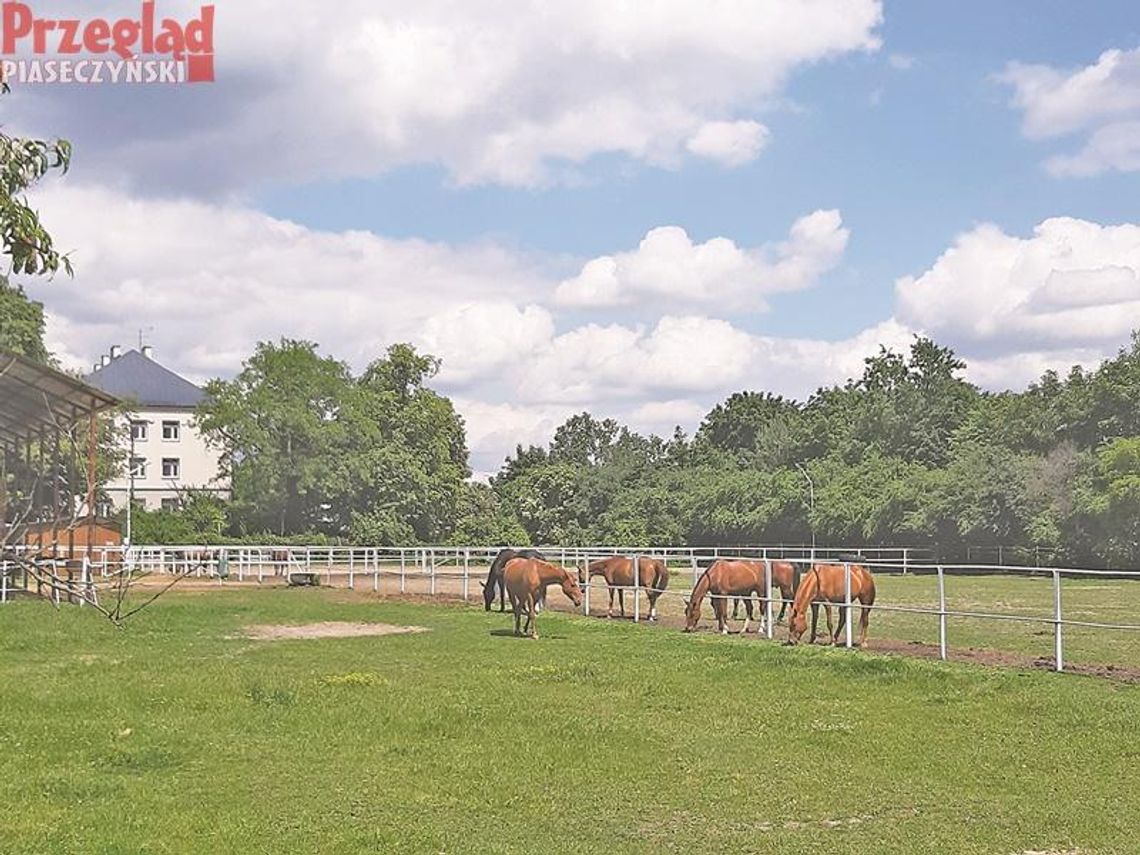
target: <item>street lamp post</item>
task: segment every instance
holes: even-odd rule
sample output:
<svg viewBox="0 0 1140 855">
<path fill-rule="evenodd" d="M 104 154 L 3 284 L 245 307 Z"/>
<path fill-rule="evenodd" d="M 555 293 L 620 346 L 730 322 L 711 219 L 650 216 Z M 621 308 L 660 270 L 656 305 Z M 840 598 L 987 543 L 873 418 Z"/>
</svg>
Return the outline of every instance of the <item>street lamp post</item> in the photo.
<svg viewBox="0 0 1140 855">
<path fill-rule="evenodd" d="M 805 478 L 808 484 L 809 490 L 809 524 L 811 535 L 811 561 L 814 565 L 816 554 L 816 536 L 814 524 L 814 484 L 806 468 L 800 463 L 796 463 L 796 467 Z"/>
</svg>

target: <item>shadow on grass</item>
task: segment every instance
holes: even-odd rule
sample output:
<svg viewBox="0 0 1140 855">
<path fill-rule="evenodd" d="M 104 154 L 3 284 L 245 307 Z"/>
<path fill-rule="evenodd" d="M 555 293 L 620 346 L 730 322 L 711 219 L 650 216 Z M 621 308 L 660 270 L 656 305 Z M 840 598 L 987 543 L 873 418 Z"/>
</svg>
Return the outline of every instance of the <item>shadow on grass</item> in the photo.
<svg viewBox="0 0 1140 855">
<path fill-rule="evenodd" d="M 524 635 L 515 636 L 513 629 L 495 629 L 488 631 L 491 636 L 507 638 L 517 638 L 523 640 L 530 640 L 530 636 Z M 543 640 L 548 639 L 554 640 L 567 638 L 568 636 L 545 632 L 540 634 L 539 638 Z"/>
</svg>

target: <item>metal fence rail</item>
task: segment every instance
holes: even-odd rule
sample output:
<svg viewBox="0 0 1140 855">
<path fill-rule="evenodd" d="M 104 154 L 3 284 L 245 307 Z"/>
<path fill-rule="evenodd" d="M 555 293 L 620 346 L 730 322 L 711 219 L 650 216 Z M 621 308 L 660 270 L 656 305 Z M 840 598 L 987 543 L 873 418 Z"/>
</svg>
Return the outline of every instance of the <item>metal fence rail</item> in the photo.
<svg viewBox="0 0 1140 855">
<path fill-rule="evenodd" d="M 148 546 L 98 548 L 85 566 L 83 585 L 119 578 L 121 574 L 180 574 L 200 578 L 248 581 L 318 579 L 330 585 L 341 579 L 352 589 L 361 583 L 379 592 L 382 580 L 398 580 L 400 593 L 407 593 L 410 580 L 426 586 L 429 596 L 447 595 L 469 600 L 480 590 L 471 583 L 483 581 L 498 548 L 470 547 L 211 546 Z M 949 658 L 948 619 L 971 619 L 1040 624 L 1053 629 L 1055 671 L 1063 671 L 1066 627 L 1112 631 L 1140 631 L 1140 624 L 1065 618 L 1061 580 L 1068 578 L 1113 578 L 1140 582 L 1140 571 L 977 564 L 933 564 L 921 560 L 912 549 L 819 548 L 814 551 L 815 560 L 841 564 L 845 571 L 845 598 L 833 606 L 850 609 L 843 643 L 853 647 L 853 618 L 861 606 L 851 600 L 851 562 L 840 559 L 856 552 L 867 558 L 858 562 L 878 574 L 911 574 L 936 576 L 936 601 L 929 606 L 875 602 L 873 610 L 937 617 L 940 658 Z M 801 547 L 676 547 L 634 550 L 611 547 L 553 547 L 542 548 L 548 559 L 583 572 L 592 560 L 619 554 L 653 557 L 664 560 L 672 571 L 692 575 L 688 588 L 667 588 L 658 596 L 688 601 L 703 569 L 719 558 L 741 558 L 764 561 L 768 587 L 771 592 L 771 561 L 786 559 L 810 563 L 812 556 Z M 1052 607 L 1048 614 L 1020 614 L 949 608 L 946 595 L 946 576 L 980 575 L 1052 577 Z M 633 596 L 632 615 L 634 622 L 642 621 L 640 575 L 635 569 L 633 585 L 621 587 L 590 581 L 584 584 L 583 614 L 592 614 L 592 591 L 629 591 Z M 19 582 L 15 563 L 0 562 L 0 603 L 8 601 Z M 761 619 L 764 634 L 774 638 L 773 609 L 785 602 L 778 596 L 766 599 Z M 58 603 L 59 590 L 52 595 Z"/>
</svg>

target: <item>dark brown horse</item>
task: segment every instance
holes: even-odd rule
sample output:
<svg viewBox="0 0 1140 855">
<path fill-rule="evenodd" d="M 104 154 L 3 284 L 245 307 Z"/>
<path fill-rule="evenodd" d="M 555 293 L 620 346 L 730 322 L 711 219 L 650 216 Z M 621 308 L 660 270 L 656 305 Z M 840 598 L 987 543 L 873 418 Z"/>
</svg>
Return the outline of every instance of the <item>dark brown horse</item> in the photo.
<svg viewBox="0 0 1140 855">
<path fill-rule="evenodd" d="M 831 643 L 837 643 L 848 619 L 846 601 L 846 573 L 844 564 L 817 564 L 804 574 L 794 600 L 789 620 L 789 644 L 796 644 L 806 629 L 807 609 L 810 604 L 812 612 L 812 624 L 809 642 L 814 644 L 817 634 L 818 606 L 839 605 L 840 615 L 838 626 L 831 637 Z M 850 563 L 850 595 L 852 603 L 859 602 L 862 606 L 860 621 L 860 635 L 857 646 L 863 646 L 867 634 L 870 611 L 875 601 L 876 591 L 873 576 L 864 566 Z M 828 630 L 831 631 L 830 609 L 828 609 Z"/>
<path fill-rule="evenodd" d="M 486 582 L 481 582 L 486 611 L 490 611 L 495 597 L 496 589 L 499 594 L 501 612 L 506 611 L 506 589 L 502 579 L 502 573 L 507 563 L 513 558 L 520 557 L 545 560 L 543 555 L 536 550 L 503 548 L 496 556 L 491 565 Z"/>
<path fill-rule="evenodd" d="M 780 612 L 775 622 L 779 623 L 783 621 L 786 612 L 792 601 L 799 583 L 800 575 L 798 567 L 791 562 L 785 561 L 770 560 L 771 569 L 770 571 L 771 585 L 780 589 Z M 738 597 L 734 602 L 732 619 L 739 619 L 739 609 L 743 599 Z"/>
<path fill-rule="evenodd" d="M 513 558 L 507 562 L 502 574 L 503 582 L 511 602 L 514 615 L 515 636 L 520 635 L 521 616 L 524 610 L 528 613 L 524 632 L 532 638 L 538 639 L 536 623 L 537 604 L 544 597 L 547 586 L 558 583 L 565 595 L 577 606 L 581 606 L 582 596 L 576 575 L 565 569 L 542 560 L 529 558 Z"/>
<path fill-rule="evenodd" d="M 591 578 L 600 574 L 604 577 L 608 587 L 609 599 L 607 617 L 612 617 L 612 612 L 615 590 L 618 596 L 620 613 L 624 618 L 624 589 L 634 587 L 634 571 L 635 559 L 623 556 L 612 556 L 589 563 L 586 575 L 579 569 L 579 581 L 584 584 Z M 669 574 L 666 563 L 661 560 L 642 555 L 636 557 L 637 573 L 637 587 L 646 589 L 650 607 L 649 621 L 657 618 L 656 604 L 658 599 L 668 586 Z"/>
<path fill-rule="evenodd" d="M 727 635 L 728 609 L 728 600 L 734 597 L 744 597 L 747 615 L 741 633 L 746 632 L 753 615 L 752 594 L 758 595 L 761 607 L 760 632 L 764 625 L 764 611 L 769 593 L 766 589 L 764 561 L 743 561 L 722 559 L 717 561 L 703 573 L 693 590 L 685 612 L 686 618 L 685 631 L 695 631 L 700 619 L 701 604 L 706 595 L 711 595 L 719 632 Z"/>
</svg>

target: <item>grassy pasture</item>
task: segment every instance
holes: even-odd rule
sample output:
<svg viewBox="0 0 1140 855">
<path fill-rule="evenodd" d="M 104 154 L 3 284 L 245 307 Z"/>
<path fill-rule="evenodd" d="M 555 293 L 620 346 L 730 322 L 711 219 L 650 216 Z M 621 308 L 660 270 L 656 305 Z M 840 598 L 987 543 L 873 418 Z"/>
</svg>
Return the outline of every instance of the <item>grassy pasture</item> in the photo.
<svg viewBox="0 0 1140 855">
<path fill-rule="evenodd" d="M 1134 852 L 1140 800 L 1134 788 L 1140 687 L 1096 678 L 924 661 L 822 648 L 795 648 L 548 613 L 540 617 L 541 641 L 506 636 L 508 617 L 460 605 L 396 602 L 341 590 L 240 590 L 171 594 L 120 632 L 89 611 L 25 602 L 0 607 L 0 850 L 7 853 L 323 852 L 931 852 Z M 430 628 L 417 635 L 267 642 L 242 638 L 245 625 L 330 620 L 384 621 Z M 1052 602 L 1046 582 L 1014 579 L 1030 587 L 999 591 L 1010 609 Z M 894 603 L 926 596 L 926 578 L 884 579 L 880 593 Z M 881 613 L 871 631 L 934 630 L 934 619 Z M 1050 649 L 1050 640 L 1012 624 L 1010 642 Z M 1006 624 L 951 625 L 962 644 Z M 1075 605 L 1104 591 L 1065 591 Z"/>
</svg>

